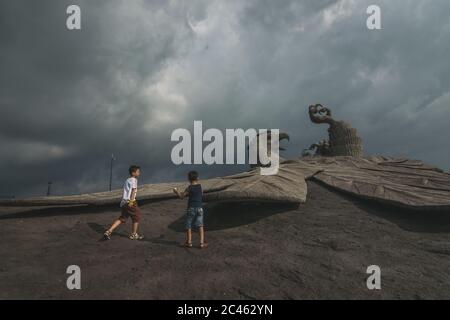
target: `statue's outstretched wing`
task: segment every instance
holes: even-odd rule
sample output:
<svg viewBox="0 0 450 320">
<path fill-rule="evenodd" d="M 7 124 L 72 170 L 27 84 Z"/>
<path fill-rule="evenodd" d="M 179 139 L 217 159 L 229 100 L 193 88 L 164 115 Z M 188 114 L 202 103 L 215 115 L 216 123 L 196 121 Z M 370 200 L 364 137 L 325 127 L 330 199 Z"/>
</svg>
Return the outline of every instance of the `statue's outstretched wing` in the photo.
<svg viewBox="0 0 450 320">
<path fill-rule="evenodd" d="M 450 209 L 450 175 L 437 168 L 428 166 L 420 161 L 382 157 L 368 157 L 364 158 L 348 157 L 313 157 L 305 159 L 310 165 L 320 167 L 320 172 L 314 175 L 315 179 L 333 188 L 350 193 L 355 196 L 388 204 L 415 209 L 433 209 L 446 210 Z"/>
<path fill-rule="evenodd" d="M 314 179 L 334 189 L 346 192 L 354 196 L 393 205 L 416 209 L 429 209 L 450 210 L 450 175 L 437 168 L 428 166 L 419 161 L 381 157 L 369 157 L 361 158 L 345 156 L 339 157 L 315 157 L 303 157 L 298 160 L 287 160 L 281 166 L 277 175 L 269 176 L 261 176 L 258 168 L 235 175 L 225 177 L 202 180 L 205 202 L 218 202 L 235 201 L 301 203 L 306 201 L 307 190 L 306 179 Z M 0 201 L 1 206 L 50 206 L 73 205 L 106 205 L 119 203 L 121 199 L 121 190 L 80 195 L 45 197 Z M 186 188 L 186 183 L 173 183 L 146 184 L 139 188 L 139 201 L 154 201 L 176 198 L 172 191 L 173 187 Z"/>
<path fill-rule="evenodd" d="M 260 168 L 255 168 L 247 172 L 231 176 L 209 179 L 201 181 L 204 192 L 204 198 L 205 202 L 218 201 L 242 201 L 300 203 L 306 202 L 307 187 L 305 180 L 316 173 L 315 167 L 305 163 L 296 161 L 288 162 L 281 166 L 277 175 L 269 176 L 260 175 Z M 55 196 L 21 199 L 1 200 L 0 205 L 5 206 L 51 206 L 74 205 L 100 205 L 119 204 L 122 194 L 122 190 L 115 190 L 110 192 L 104 192 L 67 196 Z M 152 201 L 168 199 L 176 198 L 172 190 L 175 187 L 182 189 L 186 188 L 187 184 L 174 182 L 143 185 L 139 187 L 138 196 L 138 201 Z"/>
</svg>

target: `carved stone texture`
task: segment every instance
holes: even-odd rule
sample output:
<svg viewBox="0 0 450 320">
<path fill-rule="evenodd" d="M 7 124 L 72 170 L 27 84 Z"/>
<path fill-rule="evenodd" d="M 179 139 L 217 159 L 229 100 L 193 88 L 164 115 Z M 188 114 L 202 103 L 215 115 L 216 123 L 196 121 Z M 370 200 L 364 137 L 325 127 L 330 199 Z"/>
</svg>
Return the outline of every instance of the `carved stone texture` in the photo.
<svg viewBox="0 0 450 320">
<path fill-rule="evenodd" d="M 329 132 L 329 140 L 320 142 L 311 146 L 310 150 L 316 150 L 316 155 L 327 156 L 344 156 L 363 157 L 362 139 L 359 136 L 357 130 L 344 121 L 337 121 L 332 118 L 331 110 L 319 104 L 309 106 L 309 115 L 312 122 L 318 124 L 324 123 L 329 124 L 328 134 Z"/>
</svg>

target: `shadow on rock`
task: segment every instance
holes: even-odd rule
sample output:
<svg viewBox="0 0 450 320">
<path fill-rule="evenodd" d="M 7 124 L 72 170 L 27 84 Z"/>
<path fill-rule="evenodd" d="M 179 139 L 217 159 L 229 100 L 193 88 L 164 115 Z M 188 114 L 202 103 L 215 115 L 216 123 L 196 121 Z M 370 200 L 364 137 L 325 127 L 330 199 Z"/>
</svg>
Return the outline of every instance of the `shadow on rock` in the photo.
<svg viewBox="0 0 450 320">
<path fill-rule="evenodd" d="M 98 234 L 99 234 L 100 237 L 98 241 L 106 241 L 105 236 L 104 238 L 104 233 L 107 228 L 104 226 L 97 223 L 87 223 L 87 224 L 92 230 Z M 122 238 L 128 238 L 128 235 L 125 234 L 121 232 L 115 232 L 114 235 Z"/>
<path fill-rule="evenodd" d="M 220 230 L 233 228 L 254 223 L 264 218 L 284 212 L 298 209 L 298 205 L 293 204 L 275 203 L 253 203 L 231 202 L 229 203 L 212 203 L 204 206 L 205 215 L 204 219 L 205 225 L 208 231 Z M 169 225 L 169 229 L 177 232 L 181 232 L 185 231 L 185 217 L 184 215 Z"/>
<path fill-rule="evenodd" d="M 395 224 L 403 230 L 422 233 L 450 233 L 450 211 L 424 210 L 413 210 L 381 203 L 373 200 L 367 200 L 353 195 L 347 192 L 336 190 L 322 183 L 318 182 L 319 185 L 330 191 L 335 193 L 356 205 L 355 206 L 364 211 L 375 216 L 382 218 Z"/>
<path fill-rule="evenodd" d="M 22 211 L 6 214 L 0 215 L 0 220 L 17 219 L 22 219 L 39 218 L 46 217 L 63 216 L 67 216 L 85 214 L 99 213 L 106 212 L 111 212 L 111 210 L 117 210 L 117 206 L 97 206 L 84 205 L 80 206 L 69 206 L 47 207 L 27 208 Z"/>
<path fill-rule="evenodd" d="M 405 231 L 409 231 L 423 233 L 450 233 L 450 212 L 441 212 L 430 210 L 410 210 L 402 208 L 397 208 L 385 205 L 367 202 L 360 200 L 355 201 L 355 205 L 369 213 L 394 223 Z"/>
<path fill-rule="evenodd" d="M 155 244 L 171 246 L 177 246 L 181 245 L 178 242 L 164 239 L 166 237 L 163 235 L 158 236 L 160 237 L 154 238 L 149 238 L 143 237 L 145 238 L 139 241 L 154 243 Z M 92 223 L 87 223 L 87 224 L 92 230 L 98 234 L 99 234 L 99 242 L 107 241 L 104 237 L 103 235 L 106 229 L 106 227 L 97 223 L 96 223 L 90 222 Z M 129 241 L 129 235 L 125 234 L 122 230 L 120 230 L 113 233 L 113 237 L 119 237 L 123 239 L 128 239 Z"/>
</svg>

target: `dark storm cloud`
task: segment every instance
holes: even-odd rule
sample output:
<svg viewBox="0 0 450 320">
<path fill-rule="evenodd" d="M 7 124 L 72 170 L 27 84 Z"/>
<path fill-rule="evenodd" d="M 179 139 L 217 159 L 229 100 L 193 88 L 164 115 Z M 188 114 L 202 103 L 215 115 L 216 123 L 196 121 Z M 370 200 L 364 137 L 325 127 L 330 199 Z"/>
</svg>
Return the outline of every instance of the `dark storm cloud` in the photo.
<svg viewBox="0 0 450 320">
<path fill-rule="evenodd" d="M 144 166 L 144 182 L 182 179 L 187 168 L 170 165 L 171 131 L 179 127 L 191 128 L 194 120 L 203 120 L 205 127 L 230 128 L 279 128 L 292 134 L 288 155 L 298 155 L 303 147 L 326 136 L 325 128 L 312 126 L 307 118 L 306 107 L 312 103 L 321 102 L 333 108 L 335 117 L 348 120 L 359 129 L 365 141 L 365 152 L 418 158 L 449 169 L 448 127 L 450 95 L 450 67 L 446 59 L 450 48 L 449 2 L 445 0 L 425 1 L 357 1 L 347 0 L 263 1 L 23 1 L 9 0 L 0 2 L 0 172 L 2 180 L 0 195 L 43 194 L 48 180 L 53 180 L 55 193 L 66 193 L 104 190 L 107 186 L 110 153 L 116 154 L 115 186 L 120 186 L 128 164 L 136 162 Z M 383 31 L 370 32 L 366 27 L 366 7 L 377 3 L 382 7 Z M 65 29 L 66 7 L 73 3 L 80 5 L 82 12 L 82 31 L 69 31 Z M 202 169 L 205 175 L 219 175 L 234 169 L 219 166 Z"/>
</svg>

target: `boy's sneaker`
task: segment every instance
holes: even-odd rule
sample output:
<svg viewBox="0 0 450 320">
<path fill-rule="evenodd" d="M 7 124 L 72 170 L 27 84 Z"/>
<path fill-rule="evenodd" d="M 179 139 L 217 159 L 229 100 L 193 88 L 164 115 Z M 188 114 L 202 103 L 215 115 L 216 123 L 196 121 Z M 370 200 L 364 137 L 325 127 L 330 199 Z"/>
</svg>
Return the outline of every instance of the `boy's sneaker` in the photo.
<svg viewBox="0 0 450 320">
<path fill-rule="evenodd" d="M 110 240 L 111 238 L 111 232 L 110 231 L 106 231 L 104 234 L 104 238 L 107 240 Z"/>
<path fill-rule="evenodd" d="M 129 238 L 132 240 L 142 240 L 144 237 L 143 236 L 136 233 L 131 233 L 133 234 L 130 234 Z"/>
</svg>

